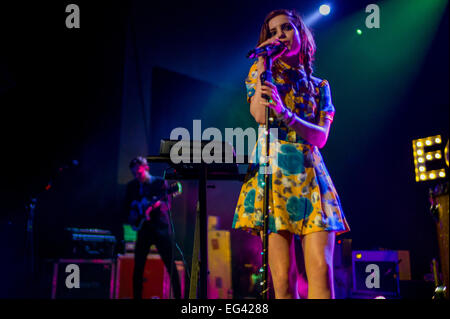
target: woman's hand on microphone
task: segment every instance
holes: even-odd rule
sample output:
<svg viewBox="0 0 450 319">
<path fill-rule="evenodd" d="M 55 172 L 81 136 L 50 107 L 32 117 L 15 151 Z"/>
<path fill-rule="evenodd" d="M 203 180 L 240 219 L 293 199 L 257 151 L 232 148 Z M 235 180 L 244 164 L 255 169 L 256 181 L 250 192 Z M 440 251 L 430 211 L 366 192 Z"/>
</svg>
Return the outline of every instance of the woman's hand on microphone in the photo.
<svg viewBox="0 0 450 319">
<path fill-rule="evenodd" d="M 275 107 L 275 111 L 282 111 L 284 106 L 283 105 L 276 89 L 277 88 L 270 87 L 270 84 L 265 83 L 261 83 L 261 79 L 260 75 L 265 71 L 265 58 L 259 55 L 257 65 L 257 82 L 255 90 L 255 96 L 251 99 L 250 108 L 250 112 L 255 119 L 256 122 L 260 124 L 265 124 L 265 107 Z M 258 48 L 272 43 L 280 43 L 280 40 L 275 37 L 272 37 L 259 45 Z M 272 97 L 273 103 L 269 105 L 269 102 L 264 98 L 266 95 Z M 285 50 L 284 49 L 281 53 L 275 56 L 271 58 L 273 62 L 283 54 Z M 270 91 L 268 95 L 264 93 Z M 266 91 L 262 91 L 263 87 Z"/>
<path fill-rule="evenodd" d="M 272 44 L 278 44 L 282 43 L 278 38 L 274 37 L 268 39 L 259 45 L 257 48 L 260 48 L 267 45 Z M 286 48 L 280 52 L 272 57 L 272 61 L 274 61 L 278 59 L 279 57 L 283 55 L 286 50 Z M 259 56 L 258 58 L 258 62 L 263 63 L 264 61 L 264 56 Z"/>
<path fill-rule="evenodd" d="M 273 83 L 266 81 L 262 84 L 261 89 L 261 93 L 269 97 L 269 102 L 265 99 L 261 99 L 261 104 L 262 104 L 273 109 L 277 114 L 281 113 L 284 109 L 285 107 L 278 93 L 277 88 Z"/>
</svg>

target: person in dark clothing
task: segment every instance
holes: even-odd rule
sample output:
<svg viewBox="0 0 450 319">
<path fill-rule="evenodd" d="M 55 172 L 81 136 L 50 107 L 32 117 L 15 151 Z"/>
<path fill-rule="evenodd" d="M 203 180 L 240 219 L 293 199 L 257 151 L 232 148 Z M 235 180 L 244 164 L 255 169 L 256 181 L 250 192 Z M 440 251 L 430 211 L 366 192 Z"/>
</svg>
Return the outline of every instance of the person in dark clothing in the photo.
<svg viewBox="0 0 450 319">
<path fill-rule="evenodd" d="M 127 184 L 125 202 L 125 208 L 128 214 L 130 223 L 137 231 L 137 238 L 135 246 L 135 259 L 133 277 L 133 295 L 135 299 L 142 299 L 143 275 L 148 252 L 151 245 L 155 244 L 160 255 L 169 274 L 172 273 L 171 280 L 174 296 L 177 300 L 181 298 L 180 281 L 175 263 L 173 259 L 173 251 L 168 212 L 171 206 L 170 195 L 167 195 L 168 184 L 163 178 L 151 175 L 149 171 L 149 166 L 145 158 L 141 157 L 137 157 L 130 162 L 130 168 L 135 178 Z M 144 216 L 140 223 L 136 221 L 139 216 Z"/>
</svg>

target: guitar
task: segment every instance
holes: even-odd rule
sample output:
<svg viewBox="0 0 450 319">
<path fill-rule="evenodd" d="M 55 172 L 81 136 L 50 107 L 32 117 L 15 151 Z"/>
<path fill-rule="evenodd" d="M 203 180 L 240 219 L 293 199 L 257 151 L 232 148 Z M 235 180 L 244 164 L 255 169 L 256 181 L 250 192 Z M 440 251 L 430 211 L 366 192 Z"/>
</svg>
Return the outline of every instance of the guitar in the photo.
<svg viewBox="0 0 450 319">
<path fill-rule="evenodd" d="M 133 230 L 139 231 L 146 220 L 150 220 L 150 212 L 154 209 L 159 208 L 163 203 L 163 198 L 169 195 L 175 197 L 182 193 L 181 183 L 177 182 L 174 182 L 167 188 L 163 196 L 159 197 L 155 196 L 150 200 L 144 196 L 140 201 L 134 200 L 131 204 L 130 214 L 128 221 Z"/>
</svg>

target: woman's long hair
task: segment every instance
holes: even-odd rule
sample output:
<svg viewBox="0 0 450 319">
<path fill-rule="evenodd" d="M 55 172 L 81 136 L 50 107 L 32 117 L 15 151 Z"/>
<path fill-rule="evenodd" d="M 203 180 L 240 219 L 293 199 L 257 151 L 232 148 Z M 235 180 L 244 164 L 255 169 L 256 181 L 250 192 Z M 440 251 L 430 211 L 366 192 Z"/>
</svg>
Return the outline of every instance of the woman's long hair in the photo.
<svg viewBox="0 0 450 319">
<path fill-rule="evenodd" d="M 259 45 L 265 41 L 270 38 L 269 21 L 273 18 L 279 15 L 284 15 L 288 16 L 291 21 L 295 26 L 299 32 L 301 45 L 299 55 L 300 64 L 304 67 L 308 82 L 308 88 L 310 93 L 314 95 L 312 82 L 311 80 L 311 76 L 313 72 L 313 67 L 314 55 L 316 51 L 316 45 L 312 33 L 309 29 L 305 24 L 299 14 L 295 10 L 279 9 L 271 12 L 267 15 L 262 26 L 259 37 L 258 44 Z"/>
</svg>

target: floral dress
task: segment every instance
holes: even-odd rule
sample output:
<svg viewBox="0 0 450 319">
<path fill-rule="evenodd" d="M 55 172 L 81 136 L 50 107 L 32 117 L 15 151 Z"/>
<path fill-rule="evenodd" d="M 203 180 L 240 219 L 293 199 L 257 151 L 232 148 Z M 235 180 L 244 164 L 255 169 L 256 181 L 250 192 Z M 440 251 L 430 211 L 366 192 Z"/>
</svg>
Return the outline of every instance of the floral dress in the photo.
<svg viewBox="0 0 450 319">
<path fill-rule="evenodd" d="M 320 231 L 332 231 L 341 234 L 350 230 L 344 215 L 337 192 L 330 177 L 318 148 L 309 143 L 272 114 L 269 128 L 277 128 L 277 135 L 271 137 L 269 162 L 271 171 L 269 178 L 269 232 L 276 232 L 286 230 L 298 236 Z M 327 81 L 312 77 L 315 92 L 315 96 L 308 95 L 306 76 L 303 67 L 293 68 L 280 60 L 274 62 L 272 70 L 274 83 L 285 106 L 303 119 L 314 124 L 322 125 L 325 118 L 333 120 L 335 110 L 331 100 L 330 88 Z M 249 165 L 248 171 L 238 199 L 233 222 L 233 228 L 245 230 L 257 235 L 263 226 L 264 180 L 264 174 L 260 173 L 260 157 L 265 146 L 263 134 L 260 134 L 252 154 L 253 163 Z M 251 68 L 246 81 L 248 103 L 254 94 L 258 76 L 256 62 Z"/>
</svg>

